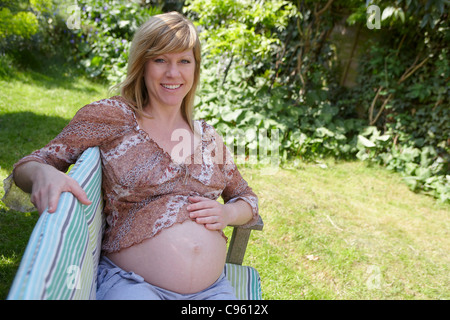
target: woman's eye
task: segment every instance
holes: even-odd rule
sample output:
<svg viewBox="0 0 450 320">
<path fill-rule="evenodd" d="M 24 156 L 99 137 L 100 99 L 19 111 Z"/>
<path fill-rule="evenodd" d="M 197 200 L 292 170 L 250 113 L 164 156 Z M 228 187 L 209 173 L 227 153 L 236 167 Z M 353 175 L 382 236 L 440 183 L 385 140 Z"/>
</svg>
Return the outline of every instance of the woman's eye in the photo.
<svg viewBox="0 0 450 320">
<path fill-rule="evenodd" d="M 181 60 L 181 63 L 186 64 L 192 63 L 190 62 L 192 61 L 185 59 Z"/>
<path fill-rule="evenodd" d="M 164 61 L 164 59 L 160 58 L 158 58 L 154 60 L 156 63 L 163 63 Z"/>
</svg>

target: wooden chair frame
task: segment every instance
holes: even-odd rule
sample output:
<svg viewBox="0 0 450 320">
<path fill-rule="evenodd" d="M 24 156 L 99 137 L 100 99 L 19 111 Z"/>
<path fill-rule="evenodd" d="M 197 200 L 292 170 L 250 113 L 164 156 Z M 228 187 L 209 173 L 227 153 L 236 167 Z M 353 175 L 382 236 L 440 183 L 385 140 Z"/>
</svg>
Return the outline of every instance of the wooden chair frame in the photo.
<svg viewBox="0 0 450 320">
<path fill-rule="evenodd" d="M 249 227 L 233 226 L 233 231 L 232 235 L 228 249 L 226 261 L 229 263 L 235 264 L 242 265 L 248 243 L 250 236 L 252 230 L 259 230 L 259 231 L 263 230 L 264 225 L 261 217 L 260 216 L 258 222 L 256 225 Z"/>
</svg>

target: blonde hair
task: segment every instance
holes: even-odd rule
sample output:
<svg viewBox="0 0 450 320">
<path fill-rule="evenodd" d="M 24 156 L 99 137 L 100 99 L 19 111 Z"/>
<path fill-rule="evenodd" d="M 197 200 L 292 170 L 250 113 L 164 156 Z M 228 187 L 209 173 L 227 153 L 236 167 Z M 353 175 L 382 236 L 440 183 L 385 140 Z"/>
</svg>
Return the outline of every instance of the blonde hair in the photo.
<svg viewBox="0 0 450 320">
<path fill-rule="evenodd" d="M 144 80 L 144 71 L 146 61 L 162 54 L 173 53 L 178 53 L 192 49 L 195 61 L 194 81 L 191 89 L 184 98 L 181 106 L 181 110 L 183 117 L 194 132 L 193 121 L 193 111 L 195 94 L 200 78 L 201 48 L 196 29 L 190 21 L 178 12 L 171 12 L 153 16 L 138 28 L 133 38 L 129 54 L 127 74 L 126 79 L 118 85 L 121 95 L 131 103 L 134 110 L 140 116 L 145 116 L 143 110 L 144 106 L 149 102 L 149 98 L 146 86 Z"/>
</svg>

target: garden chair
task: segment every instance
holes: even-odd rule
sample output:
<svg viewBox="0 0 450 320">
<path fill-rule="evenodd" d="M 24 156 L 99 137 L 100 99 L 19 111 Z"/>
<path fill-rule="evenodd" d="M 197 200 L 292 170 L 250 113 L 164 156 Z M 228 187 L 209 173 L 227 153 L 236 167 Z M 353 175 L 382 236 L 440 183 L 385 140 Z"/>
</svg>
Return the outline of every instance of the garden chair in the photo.
<svg viewBox="0 0 450 320">
<path fill-rule="evenodd" d="M 95 299 L 97 283 L 96 279 L 98 263 L 101 251 L 101 243 L 104 226 L 103 209 L 103 200 L 101 190 L 102 169 L 99 148 L 95 147 L 87 150 L 83 153 L 68 174 L 78 181 L 86 192 L 92 204 L 88 206 L 83 205 L 70 193 L 66 192 L 61 195 L 57 211 L 51 215 L 46 211 L 41 215 L 32 233 L 23 256 L 18 270 L 7 298 L 11 300 L 22 299 Z M 263 224 L 261 219 L 256 226 L 249 228 L 235 227 L 229 244 L 225 272 L 233 287 L 238 298 L 244 300 L 261 300 L 261 287 L 259 274 L 253 267 L 241 266 L 251 230 L 262 230 Z"/>
</svg>

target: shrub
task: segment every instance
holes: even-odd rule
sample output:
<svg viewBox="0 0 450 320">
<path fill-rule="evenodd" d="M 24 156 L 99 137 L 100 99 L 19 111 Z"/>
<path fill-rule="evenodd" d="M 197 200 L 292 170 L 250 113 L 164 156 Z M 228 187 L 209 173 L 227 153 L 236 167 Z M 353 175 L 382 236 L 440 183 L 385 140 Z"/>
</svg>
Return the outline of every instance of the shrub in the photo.
<svg viewBox="0 0 450 320">
<path fill-rule="evenodd" d="M 279 129 L 281 134 L 281 153 L 284 159 L 300 157 L 309 160 L 322 157 L 355 158 L 381 164 L 404 175 L 406 183 L 414 190 L 422 190 L 447 202 L 450 196 L 449 183 L 449 91 L 447 84 L 450 75 L 449 71 L 448 50 L 443 44 L 449 36 L 445 1 L 429 1 L 425 3 L 397 1 L 383 4 L 382 28 L 368 45 L 359 62 L 358 84 L 355 88 L 347 89 L 340 86 L 335 48 L 327 37 L 338 17 L 339 10 L 352 13 L 347 23 L 366 24 L 365 5 L 355 1 L 303 1 L 296 6 L 287 1 L 275 0 L 259 2 L 229 0 L 223 1 L 188 0 L 185 10 L 198 24 L 206 51 L 202 85 L 197 104 L 198 116 L 206 118 L 224 134 L 244 128 Z M 257 141 L 240 141 L 250 149 L 257 148 Z M 269 13 L 276 7 L 276 13 Z"/>
<path fill-rule="evenodd" d="M 71 30 L 70 33 L 70 41 L 72 49 L 72 55 L 75 62 L 87 73 L 89 77 L 106 79 L 110 84 L 115 84 L 121 81 L 126 74 L 126 66 L 128 58 L 128 53 L 132 38 L 135 31 L 148 17 L 161 12 L 159 8 L 146 7 L 132 1 L 124 1 L 114 0 L 102 1 L 98 0 L 88 1 L 78 1 L 80 13 L 80 28 Z"/>
</svg>

